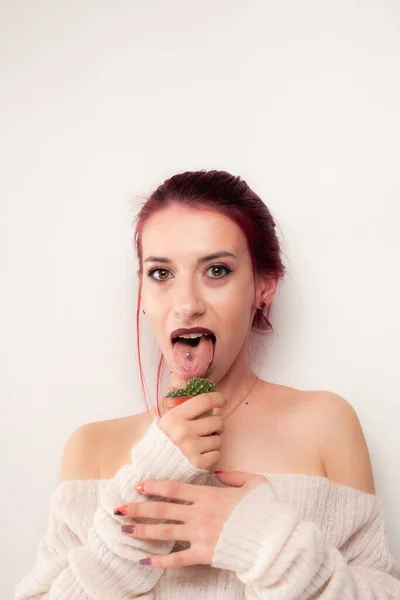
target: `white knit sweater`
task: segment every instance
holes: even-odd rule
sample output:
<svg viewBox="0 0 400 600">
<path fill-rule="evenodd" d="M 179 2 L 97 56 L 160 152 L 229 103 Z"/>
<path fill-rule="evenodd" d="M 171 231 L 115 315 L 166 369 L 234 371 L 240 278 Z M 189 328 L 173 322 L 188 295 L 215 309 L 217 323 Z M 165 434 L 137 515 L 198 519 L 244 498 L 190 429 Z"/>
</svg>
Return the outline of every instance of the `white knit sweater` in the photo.
<svg viewBox="0 0 400 600">
<path fill-rule="evenodd" d="M 112 480 L 79 480 L 60 483 L 53 494 L 47 534 L 39 546 L 36 564 L 30 574 L 17 585 L 16 596 L 17 600 L 125 600 L 137 598 L 144 600 L 236 600 L 240 599 L 279 600 L 400 600 L 400 573 L 391 555 L 380 501 L 376 496 L 334 483 L 318 476 L 264 474 L 269 480 L 248 493 L 236 507 L 224 527 L 215 550 L 212 566 L 196 566 L 162 570 L 139 565 L 138 561 L 149 554 L 165 554 L 188 547 L 187 542 L 168 542 L 139 540 L 122 534 L 120 527 L 127 519 L 113 515 L 114 508 L 127 502 L 153 501 L 135 491 L 135 483 L 150 478 L 223 486 L 213 474 L 195 468 L 159 428 L 156 418 L 144 437 L 132 450 L 132 463 L 122 467 Z"/>
</svg>

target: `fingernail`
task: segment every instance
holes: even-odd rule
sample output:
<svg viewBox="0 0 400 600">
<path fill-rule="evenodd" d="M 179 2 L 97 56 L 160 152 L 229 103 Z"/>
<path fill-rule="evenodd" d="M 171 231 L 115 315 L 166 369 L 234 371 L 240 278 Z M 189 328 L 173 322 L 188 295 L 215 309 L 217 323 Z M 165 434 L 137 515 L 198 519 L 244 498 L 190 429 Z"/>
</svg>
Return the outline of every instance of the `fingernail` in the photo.
<svg viewBox="0 0 400 600">
<path fill-rule="evenodd" d="M 122 525 L 121 528 L 122 532 L 128 534 L 133 534 L 135 530 L 135 526 L 133 525 Z"/>
<path fill-rule="evenodd" d="M 139 493 L 144 493 L 144 485 L 143 483 L 139 483 L 136 487 L 136 491 L 141 492 Z"/>
<path fill-rule="evenodd" d="M 139 564 L 144 565 L 149 565 L 153 564 L 151 562 L 151 558 L 146 558 L 139 560 Z"/>
<path fill-rule="evenodd" d="M 114 515 L 125 516 L 127 516 L 128 512 L 127 505 L 123 505 L 119 507 L 117 507 L 114 511 Z"/>
</svg>

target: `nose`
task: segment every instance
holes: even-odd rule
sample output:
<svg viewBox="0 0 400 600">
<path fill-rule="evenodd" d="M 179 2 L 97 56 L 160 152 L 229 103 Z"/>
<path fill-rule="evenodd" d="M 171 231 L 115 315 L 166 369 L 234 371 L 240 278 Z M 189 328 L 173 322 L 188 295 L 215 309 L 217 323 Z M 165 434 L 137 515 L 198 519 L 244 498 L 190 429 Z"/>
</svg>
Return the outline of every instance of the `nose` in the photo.
<svg viewBox="0 0 400 600">
<path fill-rule="evenodd" d="M 201 293 L 195 281 L 187 279 L 177 282 L 175 289 L 175 294 L 173 304 L 173 309 L 174 315 L 180 317 L 182 321 L 190 321 L 195 317 L 204 313 L 205 309 L 205 303 Z"/>
</svg>

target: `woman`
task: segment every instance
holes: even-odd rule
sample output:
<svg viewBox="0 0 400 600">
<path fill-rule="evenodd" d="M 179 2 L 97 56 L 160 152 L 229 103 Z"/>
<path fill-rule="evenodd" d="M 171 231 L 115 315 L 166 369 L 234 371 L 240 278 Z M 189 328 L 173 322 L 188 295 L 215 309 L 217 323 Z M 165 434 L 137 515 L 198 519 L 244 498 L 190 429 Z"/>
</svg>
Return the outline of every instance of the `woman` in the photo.
<svg viewBox="0 0 400 600">
<path fill-rule="evenodd" d="M 380 500 L 375 496 L 371 464 L 361 427 L 353 408 L 341 397 L 325 391 L 303 391 L 263 381 L 252 372 L 247 355 L 251 330 L 269 331 L 268 315 L 278 282 L 285 274 L 272 216 L 258 196 L 241 179 L 221 171 L 184 173 L 165 181 L 147 201 L 138 215 L 135 239 L 139 265 L 138 325 L 142 306 L 163 355 L 157 373 L 160 382 L 165 359 L 170 371 L 170 386 L 182 388 L 190 377 L 206 377 L 217 384 L 217 391 L 192 397 L 183 402 L 165 398 L 153 409 L 132 417 L 85 425 L 72 434 L 63 457 L 60 483 L 52 497 L 49 530 L 39 549 L 36 565 L 30 575 L 17 586 L 18 599 L 83 600 L 142 598 L 151 599 L 275 599 L 400 599 L 400 577 L 389 548 Z"/>
</svg>

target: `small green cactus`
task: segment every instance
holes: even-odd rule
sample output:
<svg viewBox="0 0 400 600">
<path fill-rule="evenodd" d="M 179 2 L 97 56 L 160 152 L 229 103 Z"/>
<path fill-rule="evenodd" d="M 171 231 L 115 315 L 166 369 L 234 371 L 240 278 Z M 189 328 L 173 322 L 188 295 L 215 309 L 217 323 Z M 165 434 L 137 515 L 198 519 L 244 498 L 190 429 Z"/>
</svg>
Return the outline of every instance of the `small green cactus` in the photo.
<svg viewBox="0 0 400 600">
<path fill-rule="evenodd" d="M 214 392 L 216 391 L 216 387 L 213 381 L 207 379 L 201 378 L 193 378 L 189 379 L 185 388 L 174 388 L 169 391 L 166 395 L 166 397 L 179 397 L 196 396 L 200 394 Z"/>
</svg>

